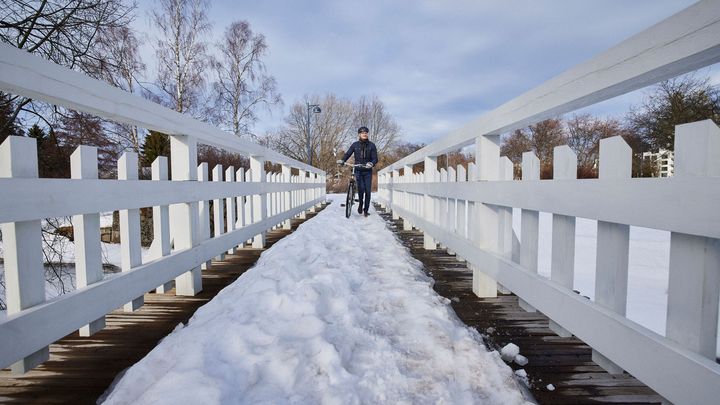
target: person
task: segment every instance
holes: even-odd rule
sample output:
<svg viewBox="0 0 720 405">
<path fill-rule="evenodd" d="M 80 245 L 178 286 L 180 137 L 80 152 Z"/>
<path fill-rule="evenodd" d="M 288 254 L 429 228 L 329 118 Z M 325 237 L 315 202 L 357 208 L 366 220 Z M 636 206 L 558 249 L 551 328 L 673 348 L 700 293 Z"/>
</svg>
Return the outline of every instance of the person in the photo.
<svg viewBox="0 0 720 405">
<path fill-rule="evenodd" d="M 377 150 L 375 144 L 369 140 L 369 129 L 362 125 L 358 130 L 359 140 L 353 143 L 347 151 L 341 160 L 336 161 L 340 165 L 344 164 L 353 154 L 354 156 L 355 164 L 364 165 L 355 169 L 355 176 L 358 189 L 358 201 L 359 199 L 358 213 L 367 217 L 371 198 L 372 176 L 372 169 L 378 162 Z"/>
</svg>

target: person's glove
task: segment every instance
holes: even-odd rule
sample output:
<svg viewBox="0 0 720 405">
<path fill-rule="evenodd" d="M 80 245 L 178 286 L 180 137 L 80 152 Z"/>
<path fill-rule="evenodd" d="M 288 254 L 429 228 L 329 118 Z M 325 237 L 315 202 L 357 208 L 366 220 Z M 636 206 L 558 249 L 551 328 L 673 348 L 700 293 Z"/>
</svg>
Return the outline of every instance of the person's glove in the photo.
<svg viewBox="0 0 720 405">
<path fill-rule="evenodd" d="M 342 160 L 338 160 L 335 162 L 339 165 L 343 165 L 344 163 L 344 161 Z"/>
<path fill-rule="evenodd" d="M 366 168 L 371 168 L 373 167 L 373 163 L 371 162 L 367 162 L 365 165 Z"/>
</svg>

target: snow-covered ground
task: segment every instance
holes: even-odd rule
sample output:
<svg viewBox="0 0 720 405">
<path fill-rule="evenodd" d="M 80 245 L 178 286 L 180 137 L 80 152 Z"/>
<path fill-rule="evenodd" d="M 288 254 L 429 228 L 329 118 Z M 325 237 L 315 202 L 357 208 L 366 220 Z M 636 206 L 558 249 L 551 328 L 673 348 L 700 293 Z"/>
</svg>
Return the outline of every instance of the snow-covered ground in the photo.
<svg viewBox="0 0 720 405">
<path fill-rule="evenodd" d="M 418 261 L 412 258 L 374 212 L 366 219 L 356 215 L 345 220 L 340 202 L 342 196 L 330 196 L 334 203 L 263 254 L 256 265 L 195 313 L 187 326 L 180 325 L 147 356 L 128 370 L 107 398 L 109 404 L 142 403 L 315 403 L 338 404 L 381 403 L 483 403 L 512 404 L 525 402 L 510 368 L 504 364 L 497 352 L 488 352 L 478 333 L 462 324 L 449 307 L 449 301 L 437 295 L 432 288 L 432 280 L 425 276 Z"/>
<path fill-rule="evenodd" d="M 46 299 L 52 299 L 64 293 L 70 292 L 76 288 L 75 277 L 75 243 L 62 236 L 55 236 L 52 249 L 43 242 L 42 250 L 37 253 L 42 256 L 44 263 L 56 263 L 57 275 L 49 267 L 45 273 L 46 277 L 45 291 Z M 102 263 L 112 265 L 121 268 L 121 258 L 120 245 L 101 242 Z M 0 299 L 4 301 L 5 295 L 4 282 L 4 264 L 0 261 Z M 101 227 L 112 226 L 112 212 L 100 214 Z M 149 261 L 149 249 L 142 247 L 143 262 Z M 55 220 L 56 226 L 64 226 L 71 224 L 64 219 Z M 0 259 L 4 257 L 4 242 L 0 239 Z M 6 311 L 0 309 L 0 321 L 6 316 Z"/>
</svg>

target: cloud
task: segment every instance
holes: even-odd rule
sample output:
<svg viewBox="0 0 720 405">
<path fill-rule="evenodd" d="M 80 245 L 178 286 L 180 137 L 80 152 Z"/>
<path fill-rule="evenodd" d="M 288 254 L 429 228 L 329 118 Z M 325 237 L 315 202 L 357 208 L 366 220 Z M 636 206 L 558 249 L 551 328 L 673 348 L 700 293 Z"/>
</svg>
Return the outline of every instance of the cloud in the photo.
<svg viewBox="0 0 720 405">
<path fill-rule="evenodd" d="M 692 4 L 694 0 L 610 0 L 599 2 L 591 0 L 564 0 L 545 2 L 531 0 L 487 1 L 465 0 L 444 1 L 434 0 L 370 0 L 362 2 L 324 0 L 311 2 L 268 1 L 214 1 L 211 12 L 216 38 L 232 20 L 247 19 L 255 31 L 265 34 L 270 52 L 266 59 L 268 71 L 275 76 L 286 103 L 284 111 L 305 95 L 333 93 L 346 98 L 375 94 L 384 102 L 403 128 L 405 140 L 415 142 L 429 142 L 440 137 L 545 81 Z M 260 132 L 281 124 L 284 112 L 275 112 L 272 116 L 264 115 L 256 129 Z M 623 110 L 629 97 L 604 106 L 609 110 Z"/>
</svg>

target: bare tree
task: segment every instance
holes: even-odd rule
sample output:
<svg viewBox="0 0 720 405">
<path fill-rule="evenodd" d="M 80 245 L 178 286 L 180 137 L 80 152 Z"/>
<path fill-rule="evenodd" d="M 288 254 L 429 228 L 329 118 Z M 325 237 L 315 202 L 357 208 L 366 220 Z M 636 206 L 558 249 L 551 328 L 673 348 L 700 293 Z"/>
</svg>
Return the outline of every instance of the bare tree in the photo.
<svg viewBox="0 0 720 405">
<path fill-rule="evenodd" d="M 95 74 L 110 84 L 131 93 L 137 93 L 140 89 L 138 77 L 144 73 L 146 66 L 142 61 L 139 52 L 139 42 L 134 32 L 126 26 L 120 27 L 111 27 L 103 31 L 98 37 L 96 46 L 106 56 L 94 64 Z M 134 125 L 106 122 L 106 131 L 123 149 L 130 147 L 137 153 L 140 149 L 140 142 L 138 128 Z"/>
<path fill-rule="evenodd" d="M 205 38 L 211 28 L 207 15 L 208 5 L 207 0 L 158 0 L 157 7 L 152 13 L 152 19 L 159 31 L 159 36 L 156 42 L 156 54 L 158 61 L 158 70 L 157 85 L 163 93 L 165 104 L 179 112 L 187 112 L 196 116 L 200 114 L 205 80 L 204 71 L 208 64 L 207 45 Z"/>
<path fill-rule="evenodd" d="M 270 107 L 282 103 L 281 97 L 277 90 L 275 78 L 267 74 L 262 58 L 267 50 L 266 38 L 261 34 L 254 34 L 248 21 L 233 22 L 226 30 L 223 39 L 217 45 L 221 57 L 213 61 L 212 65 L 218 79 L 214 84 L 217 110 L 221 115 L 220 122 L 225 124 L 234 134 L 239 136 L 249 133 L 252 126 L 257 120 L 256 109 L 260 106 Z"/>
<path fill-rule="evenodd" d="M 384 153 L 391 149 L 399 139 L 400 133 L 400 126 L 386 110 L 384 105 L 377 96 L 373 95 L 372 97 L 361 96 L 359 100 L 354 104 L 355 116 L 355 123 L 357 127 L 364 126 L 368 127 L 370 131 L 370 140 L 375 143 L 380 154 Z"/>
<path fill-rule="evenodd" d="M 327 171 L 333 168 L 335 158 L 334 153 L 343 153 L 354 138 L 353 124 L 354 118 L 353 106 L 351 101 L 339 98 L 332 93 L 321 98 L 307 99 L 294 104 L 285 120 L 285 125 L 279 129 L 266 135 L 266 142 L 268 146 L 286 155 L 301 161 L 307 161 L 307 143 L 308 127 L 306 102 L 320 105 L 323 113 L 311 115 L 310 130 L 310 144 L 313 157 L 313 163 L 318 167 Z"/>
<path fill-rule="evenodd" d="M 576 153 L 578 164 L 578 177 L 597 177 L 597 166 L 599 155 L 599 146 L 600 140 L 606 138 L 618 135 L 625 135 L 625 131 L 619 121 L 615 119 L 602 119 L 594 117 L 588 114 L 573 115 L 571 119 L 567 121 L 566 125 L 567 129 L 567 144 Z"/>
<path fill-rule="evenodd" d="M 692 74 L 664 81 L 654 87 L 650 93 L 646 94 L 641 105 L 631 109 L 627 116 L 628 127 L 634 132 L 640 135 L 646 144 L 656 151 L 660 149 L 674 150 L 674 138 L 676 125 L 708 119 L 720 121 L 720 87 L 711 84 L 709 78 L 698 78 Z"/>
<path fill-rule="evenodd" d="M 3 1 L 0 16 L 0 41 L 43 57 L 65 67 L 81 71 L 92 76 L 95 70 L 90 68 L 105 56 L 97 47 L 93 46 L 100 32 L 110 28 L 129 25 L 136 4 L 127 5 L 121 0 L 49 0 L 37 1 L 9 0 Z M 38 115 L 40 119 L 46 120 L 47 110 L 44 105 L 37 105 L 29 98 L 15 96 L 4 102 L 11 104 L 13 112 L 11 121 L 15 121 L 21 112 Z"/>
</svg>

